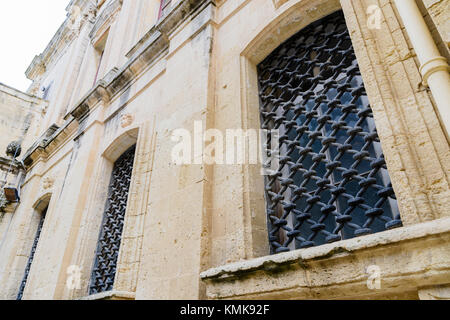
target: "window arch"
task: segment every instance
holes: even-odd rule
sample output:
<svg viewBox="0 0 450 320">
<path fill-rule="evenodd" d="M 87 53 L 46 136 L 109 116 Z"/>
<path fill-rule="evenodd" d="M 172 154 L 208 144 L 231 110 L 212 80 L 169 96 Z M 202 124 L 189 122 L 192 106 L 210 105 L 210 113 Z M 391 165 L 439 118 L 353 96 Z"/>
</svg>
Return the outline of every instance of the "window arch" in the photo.
<svg viewBox="0 0 450 320">
<path fill-rule="evenodd" d="M 113 289 L 119 252 L 123 230 L 128 197 L 128 193 L 130 188 L 132 174 L 136 148 L 136 144 L 121 155 L 114 164 L 109 188 L 109 192 L 104 214 L 93 268 L 90 281 L 89 294 L 95 294 L 110 291 Z"/>
<path fill-rule="evenodd" d="M 280 161 L 278 171 L 266 177 L 266 197 L 270 244 L 273 254 L 299 248 L 304 248 L 333 242 L 401 226 L 400 218 L 394 191 L 392 187 L 364 85 L 342 11 L 338 11 L 306 27 L 284 43 L 258 65 L 261 121 L 263 130 L 279 130 Z"/>
</svg>

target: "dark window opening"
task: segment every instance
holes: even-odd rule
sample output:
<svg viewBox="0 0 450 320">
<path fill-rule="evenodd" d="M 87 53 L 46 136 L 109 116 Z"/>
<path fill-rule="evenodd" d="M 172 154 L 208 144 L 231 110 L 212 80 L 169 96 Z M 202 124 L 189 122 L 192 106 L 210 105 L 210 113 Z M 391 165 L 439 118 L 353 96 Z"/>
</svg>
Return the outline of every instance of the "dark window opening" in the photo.
<svg viewBox="0 0 450 320">
<path fill-rule="evenodd" d="M 115 162 L 109 189 L 109 193 L 105 210 L 99 239 L 97 249 L 94 266 L 91 277 L 91 281 L 89 291 L 90 295 L 113 290 L 114 283 L 119 252 L 122 236 L 128 196 L 130 186 L 136 147 L 134 146 L 127 151 Z"/>
<path fill-rule="evenodd" d="M 366 92 L 343 13 L 339 11 L 311 24 L 280 46 L 258 66 L 260 92 L 262 129 L 279 131 L 280 165 L 276 172 L 266 177 L 266 194 L 269 237 L 272 253 L 277 253 L 324 244 L 391 229 L 402 225 L 394 191 L 392 187 Z"/>
<path fill-rule="evenodd" d="M 16 299 L 18 300 L 22 300 L 24 292 L 27 282 L 29 274 L 33 261 L 35 254 L 39 241 L 44 223 L 46 214 L 48 209 L 48 207 L 44 209 L 40 215 L 40 219 L 37 230 L 32 247 L 25 271 L 24 276 L 19 289 L 19 292 Z"/>
</svg>

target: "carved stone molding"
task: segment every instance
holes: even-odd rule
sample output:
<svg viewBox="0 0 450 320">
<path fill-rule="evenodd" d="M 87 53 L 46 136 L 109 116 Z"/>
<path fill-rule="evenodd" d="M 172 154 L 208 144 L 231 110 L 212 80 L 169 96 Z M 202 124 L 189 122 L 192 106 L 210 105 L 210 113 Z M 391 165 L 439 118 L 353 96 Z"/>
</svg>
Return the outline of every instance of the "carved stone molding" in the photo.
<svg viewBox="0 0 450 320">
<path fill-rule="evenodd" d="M 93 42 L 95 42 L 111 24 L 114 19 L 115 19 L 116 15 L 120 10 L 122 6 L 123 0 L 114 0 L 105 7 L 107 8 L 102 9 L 97 17 L 96 21 L 89 35 Z"/>
<path fill-rule="evenodd" d="M 64 51 L 65 48 L 79 35 L 80 31 L 87 21 L 91 21 L 96 13 L 96 7 L 94 6 L 92 1 L 72 1 L 69 6 L 66 20 L 60 27 L 44 51 L 44 52 L 39 55 L 35 56 L 32 62 L 25 73 L 28 79 L 33 80 L 39 79 L 46 71 L 49 66 L 56 62 Z"/>
<path fill-rule="evenodd" d="M 41 157 L 46 158 L 48 154 L 52 152 L 63 141 L 74 132 L 77 127 L 76 122 L 74 118 L 65 122 L 61 128 L 54 124 L 50 127 L 32 146 L 26 153 L 23 161 L 25 166 L 29 166 L 36 160 Z"/>
<path fill-rule="evenodd" d="M 418 291 L 419 297 L 422 300 L 450 300 L 450 285 L 444 285 L 440 286 L 437 286 L 424 288 Z"/>
<path fill-rule="evenodd" d="M 342 241 L 332 244 L 238 262 L 210 269 L 200 275 L 207 288 L 208 299 L 343 299 L 354 299 L 355 297 L 384 295 L 385 297 L 394 294 L 419 291 L 422 287 L 430 287 L 448 280 L 450 275 L 449 252 L 447 242 L 450 237 L 450 219 L 449 218 L 384 232 L 382 236 L 376 235 Z M 367 267 L 371 264 L 377 266 L 382 270 L 381 288 L 377 290 L 370 289 L 367 284 L 368 274 Z M 423 291 L 422 296 L 427 298 L 442 299 L 449 297 L 448 287 Z M 370 261 L 366 256 L 370 249 Z"/>
<path fill-rule="evenodd" d="M 9 203 L 9 202 L 6 198 L 3 189 L 0 189 L 0 212 L 5 212 L 6 209 Z"/>
<path fill-rule="evenodd" d="M 141 73 L 164 52 L 168 50 L 170 34 L 184 21 L 197 11 L 208 9 L 215 5 L 215 0 L 184 0 L 179 2 L 139 41 L 127 55 L 128 61 L 120 68 L 116 68 L 111 71 L 90 90 L 84 96 L 66 115 L 63 119 L 67 121 L 55 134 L 52 139 L 35 144 L 26 155 L 25 164 L 29 165 L 43 153 L 48 154 L 47 146 L 55 144 L 64 137 L 69 135 L 75 123 L 81 123 L 90 113 L 93 108 L 101 102 L 108 103 L 115 95 L 120 93 L 129 83 Z"/>
<path fill-rule="evenodd" d="M 289 1 L 287 0 L 272 0 L 275 7 L 277 9 L 285 3 Z"/>
<path fill-rule="evenodd" d="M 134 121 L 134 115 L 129 113 L 124 113 L 126 114 L 122 114 L 120 118 L 120 124 L 122 128 L 125 128 L 130 126 Z"/>
<path fill-rule="evenodd" d="M 109 292 L 98 293 L 100 294 L 91 295 L 87 297 L 84 297 L 78 300 L 92 301 L 99 300 L 135 300 L 135 298 L 136 294 L 134 292 L 116 291 L 107 291 Z"/>
<path fill-rule="evenodd" d="M 48 190 L 52 188 L 54 184 L 55 180 L 53 177 L 47 176 L 49 177 L 45 177 L 42 182 L 42 189 L 44 190 Z"/>
</svg>

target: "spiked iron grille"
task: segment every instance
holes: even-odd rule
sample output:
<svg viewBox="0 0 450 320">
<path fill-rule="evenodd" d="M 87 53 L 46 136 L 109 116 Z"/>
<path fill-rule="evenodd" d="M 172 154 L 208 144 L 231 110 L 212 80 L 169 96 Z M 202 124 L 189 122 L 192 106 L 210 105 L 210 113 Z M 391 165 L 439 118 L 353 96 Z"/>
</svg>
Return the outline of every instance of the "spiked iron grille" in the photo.
<svg viewBox="0 0 450 320">
<path fill-rule="evenodd" d="M 19 289 L 19 292 L 16 299 L 18 300 L 22 300 L 24 291 L 26 286 L 29 274 L 31 267 L 35 254 L 38 244 L 44 223 L 47 210 L 46 208 L 42 213 L 41 213 L 37 231 L 35 237 L 32 247 L 31 251 L 26 267 L 24 276 Z"/>
<path fill-rule="evenodd" d="M 132 173 L 135 154 L 135 146 L 124 153 L 116 162 L 114 166 L 109 190 L 109 194 L 100 234 L 96 256 L 91 278 L 90 290 L 89 294 L 93 294 L 110 291 L 112 291 L 115 278 L 118 256 L 120 247 L 129 190 Z"/>
<path fill-rule="evenodd" d="M 343 14 L 339 11 L 308 26 L 278 48 L 258 66 L 260 90 L 262 129 L 279 131 L 280 136 L 279 143 L 280 153 L 278 170 L 266 177 L 266 195 L 269 235 L 272 253 L 277 253 L 324 244 L 391 229 L 402 225 L 394 191 L 392 187 L 364 85 Z"/>
</svg>

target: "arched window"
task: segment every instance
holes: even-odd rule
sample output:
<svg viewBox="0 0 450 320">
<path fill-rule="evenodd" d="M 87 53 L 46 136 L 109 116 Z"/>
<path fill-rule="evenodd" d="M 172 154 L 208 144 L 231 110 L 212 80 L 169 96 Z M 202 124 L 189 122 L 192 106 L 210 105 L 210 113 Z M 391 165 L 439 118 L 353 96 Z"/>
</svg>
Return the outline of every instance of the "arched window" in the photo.
<svg viewBox="0 0 450 320">
<path fill-rule="evenodd" d="M 278 171 L 266 177 L 266 194 L 269 235 L 272 253 L 276 253 L 334 242 L 401 226 L 397 203 L 387 170 L 373 116 L 343 14 L 339 11 L 311 24 L 280 46 L 258 66 L 258 73 L 260 89 L 262 128 L 268 130 L 279 130 L 280 157 Z"/>
<path fill-rule="evenodd" d="M 24 291 L 26 286 L 29 274 L 33 261 L 35 254 L 39 241 L 44 223 L 46 214 L 48 209 L 48 202 L 46 206 L 40 213 L 39 221 L 36 233 L 34 239 L 32 247 L 27 263 L 22 281 L 19 290 L 19 292 L 16 299 L 18 300 L 22 300 Z"/>
<path fill-rule="evenodd" d="M 130 186 L 136 147 L 135 145 L 128 150 L 115 162 L 109 188 L 109 193 L 105 210 L 98 243 L 94 266 L 91 277 L 89 294 L 94 294 L 113 290 L 118 257 L 121 241 L 127 204 L 128 194 Z"/>
</svg>

